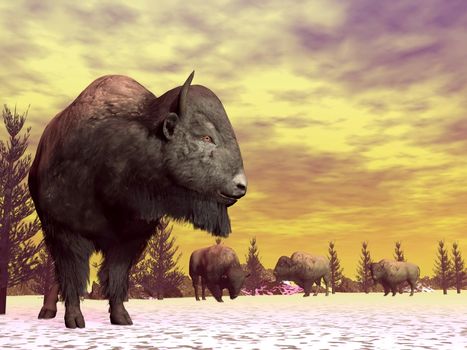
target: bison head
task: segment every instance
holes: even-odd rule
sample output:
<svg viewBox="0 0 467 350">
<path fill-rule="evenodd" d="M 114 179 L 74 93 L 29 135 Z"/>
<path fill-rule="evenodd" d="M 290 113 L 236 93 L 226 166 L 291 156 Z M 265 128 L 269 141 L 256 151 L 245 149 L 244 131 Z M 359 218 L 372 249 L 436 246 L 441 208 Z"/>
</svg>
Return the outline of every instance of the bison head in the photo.
<svg viewBox="0 0 467 350">
<path fill-rule="evenodd" d="M 232 205 L 240 198 L 246 194 L 247 181 L 239 148 L 234 132 L 221 102 L 212 91 L 202 86 L 190 86 L 194 71 L 183 86 L 170 90 L 155 100 L 150 108 L 150 114 L 145 122 L 149 126 L 151 134 L 157 135 L 160 145 L 161 157 L 157 158 L 158 166 L 157 171 L 163 171 L 162 178 L 157 174 L 142 191 L 135 191 L 135 201 L 143 218 L 147 220 L 157 220 L 161 217 L 168 216 L 176 220 L 192 223 L 195 228 L 202 229 L 219 236 L 226 236 L 231 232 L 230 221 L 226 208 Z"/>
<path fill-rule="evenodd" d="M 280 282 L 289 278 L 294 266 L 292 259 L 286 256 L 281 256 L 278 260 L 273 272 L 277 282 Z"/>
<path fill-rule="evenodd" d="M 217 96 L 208 88 L 198 85 L 190 86 L 193 77 L 194 71 L 186 81 L 182 88 L 171 90 L 167 94 L 178 92 L 178 112 L 171 111 L 164 118 L 162 124 L 162 131 L 166 141 L 164 148 L 165 158 L 170 177 L 177 185 L 209 197 L 222 204 L 229 206 L 233 204 L 247 192 L 247 181 L 239 148 L 233 129 L 221 102 Z"/>
<path fill-rule="evenodd" d="M 245 273 L 243 269 L 239 266 L 235 266 L 230 268 L 226 275 L 221 276 L 221 289 L 227 288 L 231 299 L 235 299 L 238 296 L 246 278 L 249 276 L 249 273 Z"/>
<path fill-rule="evenodd" d="M 378 263 L 373 263 L 370 265 L 370 269 L 372 276 L 372 277 L 375 282 L 379 281 L 384 277 L 385 271 L 384 267 L 382 264 Z"/>
</svg>

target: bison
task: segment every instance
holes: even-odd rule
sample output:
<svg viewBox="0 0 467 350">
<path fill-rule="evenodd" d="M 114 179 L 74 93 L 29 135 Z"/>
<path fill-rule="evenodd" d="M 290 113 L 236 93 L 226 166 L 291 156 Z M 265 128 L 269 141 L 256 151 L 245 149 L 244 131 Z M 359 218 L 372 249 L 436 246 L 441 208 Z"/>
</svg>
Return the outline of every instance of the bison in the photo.
<svg viewBox="0 0 467 350">
<path fill-rule="evenodd" d="M 235 299 L 238 295 L 248 274 L 245 273 L 240 265 L 239 260 L 234 250 L 231 248 L 218 244 L 213 246 L 196 250 L 190 255 L 189 272 L 193 285 L 195 293 L 195 297 L 199 302 L 198 286 L 199 280 L 201 277 L 202 295 L 202 299 L 205 300 L 205 291 L 206 285 L 214 298 L 219 302 L 223 302 L 222 297 L 222 290 L 227 288 L 231 299 Z"/>
<path fill-rule="evenodd" d="M 413 296 L 416 283 L 420 275 L 420 270 L 418 266 L 412 263 L 384 259 L 376 263 L 371 263 L 370 268 L 373 280 L 376 283 L 380 282 L 384 289 L 384 296 L 388 295 L 389 291 L 392 291 L 392 295 L 396 296 L 397 286 L 401 283 L 407 281 L 411 288 L 410 296 Z"/>
<path fill-rule="evenodd" d="M 286 256 L 280 256 L 273 272 L 277 282 L 280 282 L 284 280 L 289 280 L 294 282 L 302 288 L 304 289 L 304 297 L 309 297 L 313 283 L 316 283 L 317 287 L 313 295 L 316 296 L 318 291 L 317 290 L 320 285 L 321 278 L 323 279 L 326 287 L 326 297 L 329 293 L 329 289 L 328 289 L 331 276 L 330 262 L 326 257 L 309 255 L 309 254 L 301 252 L 294 252 L 290 258 Z"/>
<path fill-rule="evenodd" d="M 240 151 L 233 129 L 220 100 L 210 89 L 199 85 L 191 85 L 194 71 L 182 86 L 170 90 L 158 98 L 144 87 L 129 77 L 117 75 L 104 76 L 94 81 L 67 107 L 50 121 L 43 133 L 29 173 L 29 189 L 42 225 L 46 244 L 54 260 L 59 291 L 65 304 L 65 324 L 67 328 L 86 327 L 80 308 L 80 295 L 84 293 L 89 274 L 89 257 L 95 251 L 102 252 L 103 258 L 99 278 L 110 307 L 111 324 L 130 325 L 132 321 L 123 304 L 128 288 L 128 272 L 146 246 L 148 240 L 163 217 L 190 223 L 197 229 L 205 230 L 216 236 L 227 236 L 231 230 L 227 209 L 246 193 L 247 183 Z M 51 304 L 57 298 L 49 298 Z"/>
</svg>

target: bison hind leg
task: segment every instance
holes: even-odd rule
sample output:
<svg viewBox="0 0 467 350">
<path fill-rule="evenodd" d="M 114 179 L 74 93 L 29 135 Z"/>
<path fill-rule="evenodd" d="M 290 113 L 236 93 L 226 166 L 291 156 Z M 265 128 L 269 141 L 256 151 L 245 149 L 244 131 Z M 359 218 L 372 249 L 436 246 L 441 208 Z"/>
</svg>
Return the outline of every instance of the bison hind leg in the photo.
<svg viewBox="0 0 467 350">
<path fill-rule="evenodd" d="M 50 319 L 55 318 L 57 311 L 58 294 L 60 288 L 58 283 L 54 283 L 52 287 L 50 289 L 46 294 L 44 298 L 44 302 L 42 307 L 38 316 L 38 319 Z"/>
<path fill-rule="evenodd" d="M 45 240 L 54 261 L 55 272 L 61 294 L 65 304 L 65 324 L 67 328 L 85 328 L 84 318 L 80 309 L 80 295 L 84 295 L 89 278 L 89 259 L 94 249 L 93 243 L 77 233 L 71 232 L 56 225 L 51 225 L 49 222 L 45 227 Z M 52 313 L 46 312 L 41 316 L 52 316 Z"/>
<path fill-rule="evenodd" d="M 54 310 L 48 309 L 43 306 L 40 311 L 39 316 L 38 314 L 38 319 L 50 319 L 55 318 L 57 311 L 58 310 Z"/>
<path fill-rule="evenodd" d="M 206 300 L 205 292 L 206 290 L 206 280 L 203 276 L 201 279 L 202 296 L 202 300 Z"/>
<path fill-rule="evenodd" d="M 411 280 L 408 281 L 408 282 L 411 288 L 410 296 L 413 296 L 414 295 L 414 291 L 416 286 L 416 282 L 415 282 Z"/>
<path fill-rule="evenodd" d="M 192 283 L 193 289 L 194 287 L 195 298 L 198 302 L 200 300 L 199 297 L 198 288 L 198 284 L 200 277 L 199 275 L 195 274 L 191 274 Z"/>
</svg>

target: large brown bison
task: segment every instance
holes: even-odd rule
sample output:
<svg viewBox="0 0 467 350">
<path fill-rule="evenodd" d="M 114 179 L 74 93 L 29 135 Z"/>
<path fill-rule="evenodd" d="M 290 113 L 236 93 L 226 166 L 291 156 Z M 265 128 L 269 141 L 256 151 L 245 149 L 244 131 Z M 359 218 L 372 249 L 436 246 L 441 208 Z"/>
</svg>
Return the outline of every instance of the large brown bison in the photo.
<svg viewBox="0 0 467 350">
<path fill-rule="evenodd" d="M 370 266 L 372 277 L 375 283 L 380 282 L 384 289 L 384 295 L 386 296 L 391 290 L 394 297 L 396 294 L 398 285 L 404 282 L 408 282 L 411 288 L 410 296 L 413 296 L 416 283 L 420 275 L 420 270 L 418 266 L 412 263 L 384 259 L 376 263 L 372 263 Z"/>
<path fill-rule="evenodd" d="M 189 268 L 189 273 L 192 280 L 195 293 L 196 300 L 199 300 L 198 287 L 199 280 L 201 277 L 202 293 L 202 299 L 205 300 L 205 290 L 206 286 L 217 301 L 222 303 L 222 293 L 223 289 L 228 289 L 229 293 L 231 299 L 235 299 L 239 294 L 245 279 L 248 275 L 243 271 L 238 258 L 234 250 L 228 247 L 219 244 L 210 247 L 199 249 L 193 252 L 190 257 Z"/>
<path fill-rule="evenodd" d="M 326 287 L 326 297 L 329 294 L 328 289 L 331 276 L 330 263 L 326 257 L 316 256 L 301 252 L 294 252 L 290 258 L 286 256 L 280 256 L 273 272 L 277 282 L 280 282 L 285 280 L 294 282 L 302 288 L 304 289 L 304 297 L 309 296 L 313 284 L 316 283 L 317 287 L 313 295 L 317 296 L 317 290 L 320 285 L 321 278 L 323 279 Z"/>
<path fill-rule="evenodd" d="M 44 230 L 46 244 L 53 258 L 61 296 L 65 303 L 65 323 L 68 328 L 84 327 L 85 323 L 80 308 L 80 295 L 84 293 L 89 273 L 89 258 L 93 251 L 101 251 L 104 258 L 99 277 L 110 306 L 110 320 L 112 324 L 129 325 L 132 321 L 123 304 L 128 288 L 128 272 L 143 250 L 161 218 L 166 216 L 178 221 L 190 222 L 195 227 L 219 236 L 227 236 L 231 230 L 227 209 L 246 193 L 247 184 L 240 152 L 234 132 L 220 100 L 210 89 L 198 85 L 190 86 L 193 76 L 193 72 L 183 86 L 172 89 L 158 98 L 132 78 L 117 75 L 101 77 L 88 86 L 72 103 L 50 121 L 41 138 L 29 175 L 29 188 Z"/>
</svg>

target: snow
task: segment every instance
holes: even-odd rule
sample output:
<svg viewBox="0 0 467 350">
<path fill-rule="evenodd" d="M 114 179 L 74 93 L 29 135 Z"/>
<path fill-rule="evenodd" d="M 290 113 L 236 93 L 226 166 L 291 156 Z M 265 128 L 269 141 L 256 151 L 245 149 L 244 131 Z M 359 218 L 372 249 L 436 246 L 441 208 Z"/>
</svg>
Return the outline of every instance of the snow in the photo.
<svg viewBox="0 0 467 350">
<path fill-rule="evenodd" d="M 65 329 L 63 321 L 64 307 L 60 303 L 57 318 L 50 320 L 38 320 L 37 315 L 43 302 L 40 296 L 8 297 L 7 314 L 0 316 L 0 349 L 213 349 L 428 349 L 467 349 L 467 293 L 442 295 L 441 290 L 430 293 L 416 293 L 412 298 L 407 294 L 385 297 L 380 293 L 360 294 L 340 293 L 326 297 L 322 294 L 305 298 L 300 294 L 266 296 L 241 296 L 234 300 L 224 297 L 225 303 L 216 303 L 213 298 L 197 302 L 192 298 L 183 298 L 158 300 L 131 300 L 125 304 L 134 322 L 134 326 L 116 326 L 109 323 L 106 301 L 86 300 L 82 303 L 82 310 L 86 320 L 86 329 Z"/>
</svg>

